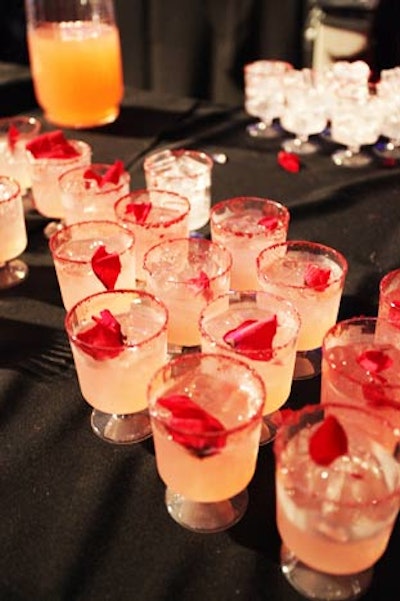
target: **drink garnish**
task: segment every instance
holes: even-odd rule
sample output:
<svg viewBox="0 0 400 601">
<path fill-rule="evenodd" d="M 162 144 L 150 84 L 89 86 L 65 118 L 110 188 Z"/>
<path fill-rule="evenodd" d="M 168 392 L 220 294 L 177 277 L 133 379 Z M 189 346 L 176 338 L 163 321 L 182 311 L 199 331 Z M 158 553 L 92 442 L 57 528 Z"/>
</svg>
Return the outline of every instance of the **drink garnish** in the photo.
<svg viewBox="0 0 400 601">
<path fill-rule="evenodd" d="M 92 316 L 95 325 L 77 334 L 76 338 L 82 343 L 81 350 L 92 357 L 97 360 L 103 360 L 113 358 L 119 355 L 124 349 L 124 342 L 126 338 L 122 333 L 121 326 L 119 323 L 108 309 L 105 309 L 100 312 L 100 317 L 96 316 Z"/>
<path fill-rule="evenodd" d="M 197 276 L 193 278 L 188 279 L 187 282 L 188 286 L 194 291 L 196 295 L 202 293 L 206 301 L 212 300 L 212 292 L 210 286 L 210 280 L 208 276 L 205 272 L 201 270 Z"/>
<path fill-rule="evenodd" d="M 94 273 L 107 290 L 113 290 L 121 270 L 121 264 L 119 255 L 116 253 L 108 253 L 104 245 L 100 245 L 93 254 L 91 261 L 91 265 Z"/>
<path fill-rule="evenodd" d="M 85 179 L 91 179 L 96 181 L 97 185 L 101 188 L 107 183 L 111 183 L 115 185 L 118 185 L 120 177 L 124 171 L 124 163 L 120 160 L 116 160 L 113 164 L 109 166 L 103 175 L 100 175 L 96 170 L 91 167 L 85 170 L 83 175 Z"/>
<path fill-rule="evenodd" d="M 264 228 L 269 231 L 273 231 L 277 228 L 279 224 L 279 220 L 275 217 L 271 216 L 263 216 L 257 223 Z"/>
<path fill-rule="evenodd" d="M 128 203 L 125 208 L 125 214 L 130 215 L 134 215 L 135 219 L 138 224 L 144 224 L 151 210 L 152 206 L 152 202 L 145 202 L 141 203 Z"/>
<path fill-rule="evenodd" d="M 315 463 L 324 466 L 328 466 L 337 458 L 347 453 L 348 447 L 348 442 L 346 433 L 342 426 L 335 416 L 329 414 L 312 434 L 309 440 L 309 452 L 310 456 Z"/>
<path fill-rule="evenodd" d="M 383 382 L 376 381 L 372 381 L 362 385 L 362 392 L 365 399 L 368 405 L 378 408 L 383 407 L 392 408 L 398 411 L 400 408 L 400 403 L 393 400 L 387 396 L 384 386 Z"/>
<path fill-rule="evenodd" d="M 297 154 L 287 152 L 282 150 L 278 152 L 277 159 L 278 163 L 281 167 L 287 171 L 295 173 L 299 172 L 300 168 L 300 160 Z"/>
<path fill-rule="evenodd" d="M 54 130 L 54 131 L 37 136 L 26 145 L 26 147 L 32 154 L 36 158 L 44 158 L 67 159 L 79 156 L 79 151 L 65 138 L 64 133 L 60 130 Z"/>
<path fill-rule="evenodd" d="M 364 351 L 355 358 L 357 362 L 364 370 L 373 374 L 377 374 L 391 367 L 393 363 L 393 359 L 388 355 L 382 351 L 373 349 L 369 349 Z"/>
<path fill-rule="evenodd" d="M 331 272 L 330 268 L 322 268 L 314 264 L 310 263 L 305 267 L 304 278 L 304 284 L 308 287 L 312 288 L 317 291 L 324 291 L 329 284 L 329 280 Z"/>
<path fill-rule="evenodd" d="M 393 326 L 400 329 L 400 300 L 395 299 L 391 301 L 389 309 L 388 318 L 388 319 Z"/>
<path fill-rule="evenodd" d="M 14 151 L 16 144 L 20 136 L 20 133 L 17 127 L 13 124 L 11 124 L 8 129 L 7 136 L 7 141 L 9 150 L 12 152 Z"/>
<path fill-rule="evenodd" d="M 221 422 L 192 400 L 188 395 L 180 394 L 173 394 L 168 396 L 157 398 L 157 405 L 168 410 L 170 414 L 165 421 L 166 427 L 173 440 L 184 447 L 199 458 L 203 458 L 211 456 L 219 452 L 226 445 L 226 430 Z"/>
<path fill-rule="evenodd" d="M 278 324 L 276 315 L 264 320 L 247 319 L 235 328 L 225 333 L 223 340 L 233 348 L 244 354 L 252 358 L 266 361 L 271 359 L 273 355 L 272 345 L 274 337 L 276 333 Z"/>
</svg>

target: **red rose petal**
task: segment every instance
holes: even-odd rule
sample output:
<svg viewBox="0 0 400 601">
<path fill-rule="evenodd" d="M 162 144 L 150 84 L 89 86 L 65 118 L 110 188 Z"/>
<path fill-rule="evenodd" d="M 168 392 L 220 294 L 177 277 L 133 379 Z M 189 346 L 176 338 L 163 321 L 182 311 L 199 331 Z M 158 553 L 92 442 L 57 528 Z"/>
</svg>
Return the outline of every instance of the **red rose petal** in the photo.
<svg viewBox="0 0 400 601">
<path fill-rule="evenodd" d="M 95 322 L 95 325 L 77 334 L 77 339 L 84 344 L 80 349 L 97 360 L 102 360 L 117 357 L 124 349 L 124 341 L 126 337 L 122 333 L 120 323 L 114 317 L 109 310 L 106 309 L 100 312 L 100 317 L 92 316 L 92 318 Z"/>
<path fill-rule="evenodd" d="M 309 442 L 309 452 L 311 457 L 314 462 L 320 465 L 327 466 L 338 457 L 347 453 L 348 445 L 347 437 L 346 433 L 336 417 L 328 415 L 311 436 Z"/>
<path fill-rule="evenodd" d="M 144 224 L 149 214 L 152 207 L 152 203 L 148 202 L 144 203 L 129 203 L 126 205 L 125 212 L 127 214 L 133 214 L 137 223 L 140 224 Z"/>
<path fill-rule="evenodd" d="M 304 274 L 304 281 L 305 285 L 318 291 L 324 291 L 329 284 L 329 280 L 331 272 L 330 268 L 321 268 L 314 264 L 307 264 Z"/>
<path fill-rule="evenodd" d="M 49 158 L 66 159 L 79 156 L 79 152 L 75 148 L 64 136 L 63 132 L 60 130 L 54 130 L 54 131 L 37 136 L 26 145 L 26 147 L 32 154 L 36 158 Z"/>
<path fill-rule="evenodd" d="M 400 329 L 400 300 L 393 300 L 390 304 L 388 316 L 388 319 L 393 326 Z"/>
<path fill-rule="evenodd" d="M 188 279 L 187 284 L 194 290 L 195 294 L 203 294 L 206 301 L 212 300 L 212 292 L 210 288 L 210 280 L 208 276 L 204 271 L 200 271 L 198 276 L 194 278 Z"/>
<path fill-rule="evenodd" d="M 111 183 L 115 185 L 119 183 L 120 176 L 124 171 L 124 164 L 121 160 L 117 160 L 110 166 L 109 166 L 105 173 L 101 175 L 91 168 L 88 168 L 84 173 L 84 179 L 91 179 L 95 180 L 99 187 L 103 187 L 107 183 Z"/>
<path fill-rule="evenodd" d="M 295 173 L 299 172 L 300 168 L 300 161 L 298 155 L 281 150 L 278 154 L 277 159 L 280 166 L 287 171 Z"/>
<path fill-rule="evenodd" d="M 279 224 L 279 220 L 275 217 L 271 216 L 265 216 L 258 221 L 258 225 L 262 226 L 269 231 L 273 231 L 277 228 Z"/>
<path fill-rule="evenodd" d="M 376 408 L 384 407 L 389 408 L 394 408 L 397 412 L 400 408 L 400 404 L 394 400 L 390 399 L 386 394 L 386 392 L 382 383 L 376 382 L 370 382 L 362 385 L 362 392 L 367 404 Z"/>
<path fill-rule="evenodd" d="M 264 320 L 246 320 L 237 327 L 225 333 L 223 340 L 231 346 L 244 354 L 248 353 L 253 359 L 269 360 L 273 357 L 272 346 L 273 340 L 277 330 L 277 316 L 273 315 L 271 318 Z"/>
<path fill-rule="evenodd" d="M 83 175 L 84 179 L 90 179 L 95 180 L 100 187 L 102 179 L 102 176 L 93 169 L 90 167 L 84 171 Z"/>
<path fill-rule="evenodd" d="M 390 357 L 382 351 L 371 349 L 372 350 L 367 350 L 357 356 L 356 360 L 359 365 L 365 370 L 374 374 L 377 374 L 384 370 L 388 369 L 392 366 L 393 362 L 392 358 Z"/>
<path fill-rule="evenodd" d="M 15 125 L 11 124 L 8 130 L 7 136 L 7 140 L 8 146 L 11 152 L 13 152 L 20 135 L 20 133 L 18 129 Z"/>
<path fill-rule="evenodd" d="M 100 245 L 96 250 L 92 257 L 91 263 L 93 271 L 97 277 L 105 287 L 108 290 L 113 290 L 121 270 L 121 264 L 119 255 L 116 253 L 108 253 L 104 245 Z"/>
<path fill-rule="evenodd" d="M 226 445 L 226 431 L 222 423 L 198 405 L 187 395 L 174 394 L 167 397 L 161 397 L 156 401 L 158 405 L 168 410 L 171 414 L 167 420 L 166 426 L 173 440 L 195 454 L 199 457 L 205 457 L 213 455 L 219 452 Z"/>
</svg>

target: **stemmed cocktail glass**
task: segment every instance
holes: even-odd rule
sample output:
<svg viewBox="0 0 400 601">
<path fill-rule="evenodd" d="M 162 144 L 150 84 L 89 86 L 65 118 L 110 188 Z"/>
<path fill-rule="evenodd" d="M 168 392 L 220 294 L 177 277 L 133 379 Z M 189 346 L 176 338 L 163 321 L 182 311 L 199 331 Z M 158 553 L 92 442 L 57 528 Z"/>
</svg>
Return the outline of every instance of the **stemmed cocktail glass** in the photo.
<svg viewBox="0 0 400 601">
<path fill-rule="evenodd" d="M 233 354 L 253 367 L 263 379 L 266 389 L 266 397 L 263 409 L 263 427 L 261 433 L 260 444 L 265 444 L 273 439 L 280 420 L 279 410 L 284 404 L 290 395 L 296 356 L 297 340 L 300 328 L 300 316 L 292 304 L 284 299 L 263 291 L 231 291 L 226 294 L 219 296 L 204 307 L 201 313 L 199 323 L 201 338 L 201 348 L 203 352 Z"/>
<path fill-rule="evenodd" d="M 16 258 L 24 251 L 27 245 L 27 235 L 23 204 L 20 187 L 16 180 L 6 176 L 0 176 L 0 289 L 10 288 L 22 282 L 26 277 L 28 273 L 28 267 L 25 262 Z"/>
<path fill-rule="evenodd" d="M 148 390 L 148 397 L 158 473 L 166 486 L 165 504 L 171 517 L 185 528 L 199 532 L 214 532 L 225 530 L 237 522 L 243 516 L 248 504 L 247 487 L 254 474 L 258 452 L 261 426 L 261 415 L 265 393 L 264 385 L 259 375 L 247 364 L 232 356 L 217 354 L 187 353 L 176 357 L 157 371 L 151 380 Z"/>
<path fill-rule="evenodd" d="M 257 258 L 257 268 L 260 287 L 269 292 L 285 298 L 293 303 L 300 315 L 301 324 L 297 346 L 297 352 L 294 379 L 301 379 L 315 376 L 320 372 L 321 362 L 321 346 L 324 335 L 336 322 L 348 267 L 347 261 L 341 253 L 328 246 L 306 240 L 291 240 L 284 243 L 277 244 L 263 250 Z"/>
<path fill-rule="evenodd" d="M 31 140 L 38 135 L 41 129 L 41 124 L 40 120 L 32 116 L 20 115 L 16 115 L 0 119 L 0 174 L 14 178 L 20 186 L 21 194 L 24 195 L 31 187 L 31 178 L 29 165 L 26 153 L 26 144 Z"/>
<path fill-rule="evenodd" d="M 348 601 L 362 597 L 370 586 L 375 565 L 385 552 L 399 511 L 400 489 L 400 472 L 396 450 L 399 444 L 399 432 L 382 416 L 352 404 L 316 404 L 290 413 L 279 429 L 274 444 L 276 464 L 276 492 L 277 526 L 282 540 L 281 557 L 281 569 L 284 576 L 299 593 L 309 599 L 329 601 Z"/>
<path fill-rule="evenodd" d="M 65 326 L 69 339 L 82 395 L 85 400 L 92 408 L 91 421 L 92 429 L 99 437 L 108 442 L 118 444 L 127 444 L 139 442 L 152 435 L 147 404 L 147 386 L 153 373 L 167 361 L 167 327 L 168 313 L 163 303 L 145 291 L 131 290 L 113 290 L 99 293 L 85 298 L 72 307 L 66 315 Z"/>
</svg>

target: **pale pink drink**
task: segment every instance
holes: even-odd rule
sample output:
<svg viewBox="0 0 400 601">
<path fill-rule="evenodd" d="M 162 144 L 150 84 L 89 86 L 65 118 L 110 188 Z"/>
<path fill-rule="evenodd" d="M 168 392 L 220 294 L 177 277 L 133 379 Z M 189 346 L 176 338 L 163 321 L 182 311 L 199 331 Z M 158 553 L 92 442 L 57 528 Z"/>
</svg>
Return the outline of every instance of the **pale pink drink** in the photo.
<svg viewBox="0 0 400 601">
<path fill-rule="evenodd" d="M 358 598 L 368 589 L 372 578 L 374 565 L 385 552 L 399 509 L 400 487 L 400 469 L 394 452 L 399 442 L 399 432 L 381 416 L 355 405 L 335 404 L 322 405 L 318 404 L 292 412 L 278 430 L 274 445 L 276 464 L 276 494 L 277 526 L 282 540 L 281 569 L 288 581 L 306 598 L 343 601 Z M 382 444 L 380 436 L 384 436 L 386 444 Z"/>
<path fill-rule="evenodd" d="M 199 317 L 201 311 L 205 305 L 218 295 L 228 292 L 230 285 L 231 255 L 226 249 L 206 239 L 196 238 L 180 238 L 164 241 L 154 246 L 147 251 L 144 258 L 144 269 L 146 273 L 146 286 L 149 291 L 164 301 L 169 311 L 168 336 L 169 347 L 171 352 L 180 352 L 183 347 L 192 347 L 200 345 Z"/>
<path fill-rule="evenodd" d="M 282 296 L 293 303 L 302 318 L 297 347 L 298 351 L 294 378 L 298 379 L 311 377 L 320 372 L 320 350 L 325 333 L 336 322 L 348 267 L 345 257 L 333 248 L 313 242 L 293 240 L 271 246 L 263 250 L 257 258 L 257 273 L 260 287 L 269 292 Z"/>
<path fill-rule="evenodd" d="M 289 397 L 291 389 L 296 356 L 297 340 L 300 327 L 300 317 L 293 305 L 281 297 L 261 291 L 230 291 L 208 303 L 201 312 L 199 324 L 201 336 L 201 348 L 203 352 L 214 352 L 234 355 L 246 362 L 256 370 L 263 379 L 266 390 L 266 397 L 263 409 L 264 424 L 262 429 L 260 445 L 272 441 L 279 419 L 279 410 Z"/>
<path fill-rule="evenodd" d="M 132 290 L 116 290 L 99 293 L 85 298 L 71 308 L 66 316 L 65 325 L 70 342 L 81 392 L 84 399 L 93 409 L 91 419 L 92 428 L 98 436 L 109 442 L 123 444 L 138 442 L 151 435 L 151 431 L 147 403 L 147 386 L 153 373 L 167 361 L 167 343 L 166 328 L 168 313 L 163 303 L 144 291 Z"/>
<path fill-rule="evenodd" d="M 17 115 L 0 119 L 0 174 L 14 178 L 19 184 L 23 195 L 31 186 L 31 178 L 29 165 L 26 152 L 26 146 L 27 142 L 39 134 L 41 127 L 41 122 L 36 117 L 20 116 Z"/>
<path fill-rule="evenodd" d="M 172 192 L 153 189 L 143 189 L 134 191 L 118 199 L 114 206 L 114 210 L 117 221 L 134 232 L 136 243 L 136 267 L 137 279 L 144 282 L 147 277 L 143 267 L 144 255 L 150 248 L 158 243 L 175 238 L 189 237 L 189 218 L 190 204 L 187 198 Z"/>
<path fill-rule="evenodd" d="M 238 521 L 246 510 L 248 500 L 247 487 L 254 474 L 259 445 L 261 414 L 265 392 L 263 383 L 259 375 L 247 364 L 234 357 L 217 354 L 190 353 L 177 356 L 154 374 L 148 389 L 148 401 L 152 425 L 158 474 L 166 485 L 166 506 L 172 518 L 185 527 L 200 532 L 213 532 L 226 529 Z"/>
<path fill-rule="evenodd" d="M 92 163 L 89 167 L 83 166 L 76 167 L 61 174 L 59 178 L 59 183 L 61 198 L 64 214 L 64 220 L 67 225 L 83 221 L 106 220 L 115 221 L 114 203 L 122 196 L 129 193 L 130 185 L 130 174 L 122 168 L 121 173 L 110 181 L 107 177 L 114 165 L 103 163 Z"/>
<path fill-rule="evenodd" d="M 232 256 L 231 288 L 235 290 L 255 290 L 260 288 L 257 277 L 256 258 L 263 249 L 274 244 L 286 241 L 290 217 L 289 210 L 282 204 L 273 200 L 254 197 L 237 197 L 218 202 L 211 208 L 210 221 L 211 237 L 213 241 L 222 245 L 230 251 Z"/>
<path fill-rule="evenodd" d="M 378 317 L 387 319 L 392 323 L 394 327 L 397 327 L 400 334 L 400 269 L 396 269 L 389 272 L 382 277 L 379 286 L 379 296 Z"/>
<path fill-rule="evenodd" d="M 27 245 L 27 235 L 23 204 L 20 187 L 17 181 L 9 177 L 0 175 L 0 289 L 9 288 L 23 281 L 26 277 L 28 273 L 28 267 L 24 262 L 16 258 L 24 251 Z"/>
<path fill-rule="evenodd" d="M 370 317 L 356 317 L 338 322 L 326 334 L 323 341 L 322 354 L 321 403 L 346 402 L 368 408 L 382 415 L 395 426 L 400 429 L 400 330 L 389 321 L 382 318 Z"/>
<path fill-rule="evenodd" d="M 135 238 L 133 232 L 114 222 L 106 221 L 89 221 L 66 226 L 52 235 L 49 241 L 49 246 L 52 256 L 65 309 L 69 310 L 75 303 L 87 296 L 107 290 L 136 287 L 135 271 L 136 267 L 135 246 Z"/>
</svg>

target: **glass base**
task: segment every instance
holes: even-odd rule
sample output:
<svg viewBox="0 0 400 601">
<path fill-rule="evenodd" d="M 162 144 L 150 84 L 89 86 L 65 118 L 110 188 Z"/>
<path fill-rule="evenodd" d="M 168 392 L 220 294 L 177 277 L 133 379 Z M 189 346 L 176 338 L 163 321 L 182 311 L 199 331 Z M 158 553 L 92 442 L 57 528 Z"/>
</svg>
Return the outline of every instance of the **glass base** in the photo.
<svg viewBox="0 0 400 601">
<path fill-rule="evenodd" d="M 383 143 L 377 144 L 373 147 L 373 153 L 378 157 L 382 159 L 392 159 L 396 161 L 400 160 L 400 146 L 394 144 L 390 142 L 385 142 L 387 143 L 381 144 Z"/>
<path fill-rule="evenodd" d="M 45 119 L 57 127 L 77 130 L 80 129 L 84 129 L 93 128 L 110 124 L 116 121 L 120 113 L 120 107 L 111 107 L 110 109 L 98 115 L 95 119 L 86 117 L 81 120 L 78 119 L 66 122 L 62 117 L 60 119 L 56 116 L 45 110 Z"/>
<path fill-rule="evenodd" d="M 179 494 L 172 491 L 167 488 L 165 496 L 165 502 L 168 512 L 173 519 L 182 526 L 190 530 L 201 533 L 210 533 L 223 531 L 231 527 L 241 519 L 247 509 L 248 503 L 248 493 L 246 489 L 237 495 L 229 499 L 217 502 L 204 503 L 192 501 Z"/>
<path fill-rule="evenodd" d="M 305 351 L 297 351 L 294 371 L 293 380 L 298 380 L 309 379 L 315 377 L 320 374 L 321 370 L 321 355 L 322 357 L 321 347 L 316 349 Z"/>
<path fill-rule="evenodd" d="M 279 426 L 280 420 L 280 411 L 278 410 L 270 414 L 263 416 L 261 432 L 260 441 L 260 446 L 270 443 L 274 440 Z"/>
<path fill-rule="evenodd" d="M 278 137 L 282 135 L 281 130 L 274 124 L 267 124 L 261 121 L 259 122 L 250 124 L 246 128 L 247 133 L 252 137 L 255 138 L 273 139 Z"/>
<path fill-rule="evenodd" d="M 28 274 L 29 270 L 28 266 L 22 261 L 18 259 L 15 259 L 0 265 L 0 289 L 5 289 L 13 287 L 23 282 L 26 278 Z"/>
<path fill-rule="evenodd" d="M 55 233 L 63 229 L 64 225 L 64 224 L 62 220 L 58 221 L 52 221 L 47 224 L 44 229 L 44 234 L 47 239 L 48 239 Z"/>
<path fill-rule="evenodd" d="M 332 155 L 332 159 L 334 163 L 338 166 L 353 168 L 358 168 L 368 166 L 372 161 L 372 157 L 365 153 L 359 152 L 353 152 L 348 149 L 345 149 L 336 151 Z"/>
<path fill-rule="evenodd" d="M 152 432 L 149 415 L 147 410 L 131 414 L 121 415 L 104 413 L 94 409 L 91 415 L 91 425 L 93 430 L 98 437 L 107 442 L 115 444 L 130 444 L 140 442 L 150 437 Z"/>
<path fill-rule="evenodd" d="M 282 144 L 282 148 L 287 152 L 292 153 L 299 155 L 307 155 L 316 153 L 319 149 L 318 145 L 309 141 L 303 141 L 297 138 L 285 140 Z"/>
<path fill-rule="evenodd" d="M 172 358 L 179 355 L 187 353 L 199 352 L 201 351 L 201 347 L 200 345 L 190 346 L 186 346 L 175 344 L 168 343 L 167 351 L 170 358 Z"/>
<path fill-rule="evenodd" d="M 372 568 L 359 573 L 346 575 L 335 575 L 317 571 L 309 567 L 303 563 L 288 549 L 283 545 L 281 549 L 281 570 L 288 581 L 300 594 L 309 599 L 320 601 L 344 601 L 357 599 L 364 595 L 371 583 L 373 572 Z"/>
</svg>

